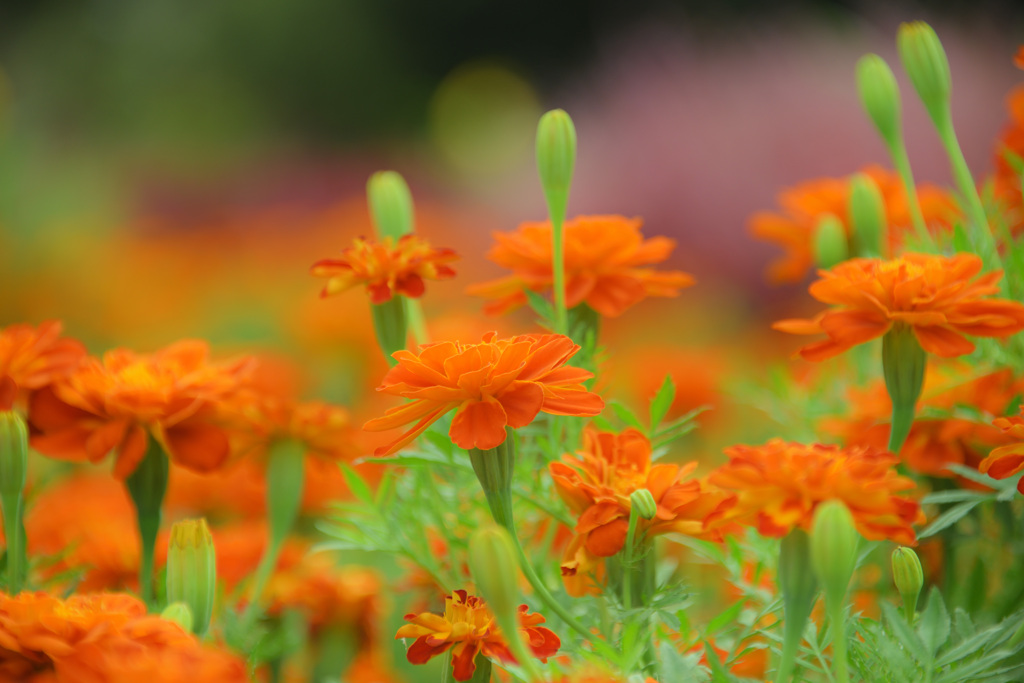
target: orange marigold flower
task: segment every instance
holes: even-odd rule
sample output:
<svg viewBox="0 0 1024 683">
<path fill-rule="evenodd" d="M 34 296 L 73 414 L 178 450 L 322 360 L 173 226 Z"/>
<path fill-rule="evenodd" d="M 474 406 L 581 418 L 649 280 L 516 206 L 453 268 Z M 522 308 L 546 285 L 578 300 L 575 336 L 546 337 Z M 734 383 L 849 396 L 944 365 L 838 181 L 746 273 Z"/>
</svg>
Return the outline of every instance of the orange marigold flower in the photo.
<svg viewBox="0 0 1024 683">
<path fill-rule="evenodd" d="M 147 614 L 145 605 L 133 596 L 122 594 L 95 594 L 73 595 L 65 601 L 44 593 L 23 592 L 14 598 L 0 592 L 0 681 L 51 681 L 75 683 L 97 682 L 112 683 L 171 683 L 185 680 L 195 683 L 242 683 L 248 680 L 244 662 L 235 656 L 202 644 L 176 624 Z"/>
<path fill-rule="evenodd" d="M 1007 95 L 1006 106 L 1010 119 L 997 140 L 994 161 L 993 188 L 995 196 L 1001 203 L 1007 225 L 1016 233 L 1024 226 L 1024 200 L 1021 193 L 1021 179 L 1017 167 L 1016 159 L 1024 157 L 1024 86 L 1018 85 Z M 1015 54 L 1014 63 L 1020 68 L 1024 68 L 1024 45 Z"/>
<path fill-rule="evenodd" d="M 605 317 L 615 317 L 648 296 L 676 297 L 680 289 L 693 285 L 695 281 L 691 275 L 680 271 L 659 271 L 645 266 L 666 261 L 675 246 L 675 241 L 665 237 L 644 238 L 640 231 L 643 220 L 614 215 L 576 217 L 564 222 L 564 256 L 566 305 L 571 308 L 584 303 Z M 468 293 L 493 300 L 485 306 L 485 311 L 492 314 L 501 314 L 527 303 L 525 291 L 546 292 L 553 287 L 552 262 L 552 230 L 550 222 L 526 222 L 513 232 L 492 234 L 497 243 L 487 255 L 490 260 L 513 271 L 513 275 L 467 288 Z"/>
<path fill-rule="evenodd" d="M 896 457 L 886 451 L 866 447 L 845 449 L 832 445 L 806 445 L 774 439 L 761 446 L 737 445 L 725 450 L 730 460 L 709 475 L 709 483 L 737 495 L 732 504 L 721 507 L 709 517 L 708 526 L 731 521 L 755 527 L 764 536 L 781 537 L 798 527 L 809 532 L 815 510 L 821 502 L 838 499 L 850 509 L 859 533 L 869 540 L 889 539 L 905 545 L 913 545 L 916 537 L 911 525 L 924 522 L 925 518 L 918 503 L 900 493 L 915 488 L 915 482 L 895 472 Z"/>
<path fill-rule="evenodd" d="M 221 364 L 210 363 L 208 345 L 204 341 L 188 340 L 173 344 L 152 354 L 138 354 L 126 349 L 116 349 L 105 354 L 102 360 L 91 358 L 84 360 L 74 373 L 33 396 L 29 413 L 33 448 L 46 455 L 66 460 L 99 462 L 111 451 L 116 452 L 115 477 L 124 478 L 132 472 L 145 455 L 150 437 L 158 441 L 173 461 L 197 471 L 211 471 L 222 465 L 230 454 L 229 438 L 218 404 L 236 389 L 248 366 L 248 359 Z"/>
<path fill-rule="evenodd" d="M 388 236 L 378 243 L 361 237 L 355 239 L 352 246 L 345 248 L 342 259 L 327 259 L 319 261 L 312 266 L 311 271 L 314 276 L 328 278 L 328 282 L 320 294 L 324 297 L 344 291 L 361 284 L 366 285 L 373 303 L 377 304 L 389 301 L 395 293 L 414 298 L 420 297 L 425 290 L 424 279 L 439 280 L 454 277 L 456 272 L 447 264 L 460 258 L 453 250 L 445 248 L 434 248 L 424 239 L 414 234 L 407 234 L 395 242 Z"/>
<path fill-rule="evenodd" d="M 452 441 L 461 448 L 491 449 L 506 441 L 506 427 L 519 428 L 530 424 L 539 412 L 557 415 L 591 416 L 600 413 L 604 406 L 602 398 L 584 388 L 583 382 L 593 377 L 591 372 L 564 364 L 581 348 L 567 337 L 560 335 L 523 335 L 501 340 L 493 332 L 485 335 L 481 343 L 442 342 L 421 346 L 419 355 L 404 349 L 392 355 L 398 362 L 387 374 L 377 390 L 414 400 L 406 405 L 389 409 L 384 416 L 368 421 L 363 428 L 370 431 L 390 430 L 416 421 L 415 426 L 390 444 L 376 450 L 376 455 L 391 454 L 410 442 L 446 413 L 456 410 L 449 432 Z"/>
<path fill-rule="evenodd" d="M 808 181 L 783 191 L 778 198 L 784 213 L 758 212 L 750 219 L 749 230 L 755 237 L 777 244 L 785 250 L 786 254 L 768 267 L 768 278 L 775 283 L 793 283 L 802 281 L 813 266 L 813 238 L 818 223 L 824 215 L 832 214 L 840 220 L 847 234 L 851 233 L 848 211 L 851 177 L 838 179 L 826 178 Z M 911 219 L 905 192 L 898 174 L 875 165 L 862 170 L 877 183 L 885 205 L 889 249 L 892 254 L 903 242 L 904 236 L 911 228 Z M 926 224 L 949 229 L 957 216 L 956 204 L 948 193 L 939 188 L 921 183 L 917 187 L 918 199 Z"/>
<path fill-rule="evenodd" d="M 0 410 L 10 410 L 19 394 L 42 388 L 71 371 L 86 354 L 84 346 L 75 339 L 61 338 L 62 324 L 58 321 L 45 321 L 36 328 L 26 324 L 11 325 L 0 330 Z"/>
<path fill-rule="evenodd" d="M 1021 472 L 1024 468 L 1024 407 L 1021 407 L 1021 415 L 1016 416 L 996 418 L 992 424 L 1001 429 L 1006 435 L 1016 440 L 1013 444 L 1002 446 L 993 450 L 979 465 L 979 470 L 995 479 L 1007 479 Z M 1017 485 L 1018 490 L 1024 495 L 1024 478 Z"/>
<path fill-rule="evenodd" d="M 695 536 L 703 535 L 705 519 L 728 498 L 727 494 L 711 490 L 698 480 L 690 477 L 697 465 L 695 461 L 682 466 L 671 464 L 651 464 L 651 442 L 636 429 L 628 429 L 618 434 L 589 428 L 584 431 L 583 446 L 575 455 L 564 455 L 561 462 L 550 462 L 549 470 L 559 495 L 571 510 L 579 516 L 575 531 L 578 536 L 568 547 L 561 570 L 570 592 L 576 595 L 591 590 L 596 581 L 587 586 L 581 585 L 585 573 L 596 566 L 595 558 L 611 557 L 621 551 L 625 543 L 631 511 L 631 494 L 642 487 L 650 491 L 657 506 L 657 515 L 651 520 L 640 520 L 638 530 L 650 534 L 674 532 Z"/>
<path fill-rule="evenodd" d="M 501 631 L 483 600 L 456 589 L 446 600 L 445 615 L 426 613 L 405 615 L 405 620 L 411 622 L 399 628 L 395 638 L 416 638 L 407 653 L 408 662 L 422 665 L 435 656 L 452 650 L 453 678 L 462 682 L 471 678 L 476 668 L 476 657 L 479 652 L 486 657 L 508 663 L 516 662 Z M 520 631 L 524 634 L 533 654 L 543 662 L 555 654 L 560 646 L 560 640 L 551 630 L 537 625 L 545 622 L 543 615 L 529 613 L 526 605 L 520 605 L 519 610 Z"/>
<path fill-rule="evenodd" d="M 1024 330 L 1024 305 L 1009 300 L 982 298 L 997 293 L 1002 271 L 992 271 L 970 282 L 981 271 L 982 261 L 977 255 L 962 253 L 951 257 L 909 253 L 895 260 L 853 259 L 839 264 L 832 269 L 819 271 L 820 278 L 810 286 L 810 293 L 817 300 L 835 306 L 810 320 L 789 319 L 774 323 L 773 329 L 795 334 L 826 334 L 828 339 L 805 346 L 798 353 L 809 361 L 825 360 L 859 344 L 881 336 L 898 324 L 910 326 L 923 350 L 941 357 L 954 357 L 970 353 L 976 347 L 962 335 L 1003 338 Z"/>
</svg>

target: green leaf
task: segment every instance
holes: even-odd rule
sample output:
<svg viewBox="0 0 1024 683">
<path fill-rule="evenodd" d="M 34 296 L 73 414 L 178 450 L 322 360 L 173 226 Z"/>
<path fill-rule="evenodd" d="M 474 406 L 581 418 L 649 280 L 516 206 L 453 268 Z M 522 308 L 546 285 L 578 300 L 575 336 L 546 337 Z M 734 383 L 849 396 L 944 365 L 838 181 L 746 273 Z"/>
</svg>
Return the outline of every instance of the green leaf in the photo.
<svg viewBox="0 0 1024 683">
<path fill-rule="evenodd" d="M 918 533 L 918 539 L 926 538 L 935 534 L 957 523 L 966 516 L 982 501 L 980 500 L 971 500 L 959 504 L 951 508 L 932 521 L 925 529 Z"/>
<path fill-rule="evenodd" d="M 879 603 L 886 620 L 887 630 L 894 635 L 914 659 L 923 663 L 931 659 L 920 637 L 910 627 L 901 613 L 888 602 L 883 601 Z"/>
<path fill-rule="evenodd" d="M 929 594 L 925 609 L 920 616 L 917 631 L 929 655 L 929 660 L 936 654 L 941 646 L 948 640 L 951 629 L 950 617 L 940 593 L 937 588 L 933 587 Z"/>
<path fill-rule="evenodd" d="M 530 306 L 540 319 L 541 323 L 546 323 L 549 328 L 554 318 L 554 308 L 552 303 L 542 295 L 527 288 L 523 290 Z"/>
<path fill-rule="evenodd" d="M 921 499 L 921 504 L 942 504 L 972 501 L 982 502 L 992 497 L 991 493 L 965 490 L 950 490 L 930 493 Z"/>
<path fill-rule="evenodd" d="M 712 673 L 712 683 L 729 683 L 730 677 L 718 655 L 707 640 L 703 640 L 706 660 Z"/>
<path fill-rule="evenodd" d="M 638 417 L 623 404 L 615 400 L 611 400 L 607 404 L 615 414 L 618 419 L 628 425 L 642 432 L 646 431 Z"/>
<path fill-rule="evenodd" d="M 374 498 L 373 493 L 363 478 L 347 463 L 340 463 L 340 468 L 350 491 L 357 499 L 366 504 L 372 506 L 374 505 Z"/>
<path fill-rule="evenodd" d="M 743 610 L 747 602 L 747 598 L 742 598 L 731 605 L 711 620 L 704 631 L 708 635 L 712 635 L 717 632 L 725 626 L 736 622 L 740 614 Z"/>
<path fill-rule="evenodd" d="M 675 384 L 671 376 L 667 374 L 660 388 L 650 403 L 650 434 L 653 435 L 654 431 L 664 418 L 672 404 L 675 398 L 676 390 Z"/>
<path fill-rule="evenodd" d="M 953 246 L 955 251 L 959 253 L 973 253 L 973 249 L 963 224 L 958 222 L 953 229 Z"/>
</svg>

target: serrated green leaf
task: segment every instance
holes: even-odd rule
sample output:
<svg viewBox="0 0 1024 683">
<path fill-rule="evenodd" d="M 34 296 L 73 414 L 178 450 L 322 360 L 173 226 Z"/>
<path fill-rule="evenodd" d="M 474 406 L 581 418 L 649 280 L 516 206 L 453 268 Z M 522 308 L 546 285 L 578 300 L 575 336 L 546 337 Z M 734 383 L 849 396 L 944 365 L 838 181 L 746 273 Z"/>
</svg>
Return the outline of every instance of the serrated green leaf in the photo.
<svg viewBox="0 0 1024 683">
<path fill-rule="evenodd" d="M 928 596 L 926 607 L 920 615 L 917 631 L 926 650 L 929 654 L 929 661 L 937 653 L 939 649 L 949 638 L 951 627 L 949 615 L 941 595 L 937 588 L 933 587 Z"/>
<path fill-rule="evenodd" d="M 747 600 L 744 598 L 737 601 L 713 618 L 708 624 L 705 630 L 706 635 L 713 635 L 727 625 L 736 622 L 738 617 L 745 607 Z"/>
<path fill-rule="evenodd" d="M 675 399 L 676 393 L 676 389 L 674 381 L 671 375 L 666 374 L 663 382 L 657 393 L 650 402 L 649 417 L 650 421 L 650 434 L 652 435 L 667 413 Z"/>
<path fill-rule="evenodd" d="M 624 405 L 617 401 L 613 400 L 605 404 L 612 409 L 618 419 L 628 425 L 642 432 L 646 431 L 643 425 L 637 416 Z"/>
<path fill-rule="evenodd" d="M 879 603 L 886 620 L 886 630 L 897 638 L 897 639 L 916 661 L 923 663 L 930 659 L 922 640 L 907 623 L 902 614 L 889 603 L 884 601 Z"/>
<path fill-rule="evenodd" d="M 702 640 L 705 652 L 705 658 L 712 673 L 712 683 L 729 683 L 730 677 L 718 655 L 707 640 Z"/>
<path fill-rule="evenodd" d="M 527 288 L 522 290 L 528 301 L 529 306 L 538 316 L 541 322 L 546 323 L 549 328 L 554 318 L 554 308 L 552 303 L 542 295 Z"/>
<path fill-rule="evenodd" d="M 981 501 L 979 500 L 970 500 L 959 504 L 951 508 L 932 521 L 925 529 L 918 533 L 918 539 L 926 538 L 935 534 L 955 524 L 968 515 Z"/>
<path fill-rule="evenodd" d="M 372 506 L 374 505 L 374 498 L 373 493 L 363 478 L 347 463 L 340 463 L 340 467 L 347 485 L 350 491 L 357 499 L 366 504 Z"/>
</svg>

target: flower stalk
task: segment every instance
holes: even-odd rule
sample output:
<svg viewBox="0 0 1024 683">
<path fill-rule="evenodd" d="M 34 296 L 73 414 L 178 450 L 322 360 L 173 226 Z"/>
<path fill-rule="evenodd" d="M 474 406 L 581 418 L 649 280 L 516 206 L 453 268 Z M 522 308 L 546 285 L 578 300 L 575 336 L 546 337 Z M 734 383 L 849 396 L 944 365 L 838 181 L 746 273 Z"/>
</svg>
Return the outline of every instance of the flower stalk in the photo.
<svg viewBox="0 0 1024 683">
<path fill-rule="evenodd" d="M 839 683 L 849 683 L 845 607 L 847 591 L 856 566 L 859 536 L 849 509 L 841 501 L 831 500 L 820 505 L 815 513 L 810 540 L 812 566 L 823 588 L 827 613 L 832 625 L 833 658 L 832 663 L 835 680 Z"/>
<path fill-rule="evenodd" d="M 3 513 L 5 537 L 7 541 L 6 559 L 7 565 L 7 592 L 12 595 L 17 595 L 21 590 L 25 577 L 25 535 L 22 518 L 23 510 L 23 491 L 27 480 L 28 437 L 27 428 L 23 418 L 15 411 L 2 411 L 0 415 L 0 509 Z"/>
<path fill-rule="evenodd" d="M 901 546 L 892 552 L 891 562 L 894 582 L 901 597 L 904 614 L 908 624 L 913 624 L 916 613 L 916 606 L 924 583 L 923 570 L 920 560 L 915 552 L 910 548 Z"/>
<path fill-rule="evenodd" d="M 564 243 L 564 224 L 567 211 L 568 197 L 575 165 L 576 149 L 576 133 L 572 120 L 565 111 L 559 109 L 548 112 L 541 117 L 538 127 L 536 145 L 537 164 L 552 226 L 552 270 L 555 319 L 555 331 L 560 334 L 569 334 L 565 290 Z"/>
<path fill-rule="evenodd" d="M 379 304 L 371 304 L 372 317 L 378 344 L 383 352 L 389 365 L 394 365 L 398 362 L 392 357 L 394 353 L 406 347 L 407 333 L 407 308 L 406 297 L 397 294 L 387 301 Z"/>
<path fill-rule="evenodd" d="M 162 517 L 162 504 L 166 492 L 169 475 L 169 460 L 162 445 L 150 435 L 146 454 L 132 473 L 124 481 L 136 510 L 137 526 L 140 538 L 141 556 L 139 575 L 140 594 L 143 600 L 150 608 L 154 608 L 154 560 L 156 540 Z"/>
<path fill-rule="evenodd" d="M 815 602 L 817 587 L 816 577 L 811 567 L 809 537 L 801 528 L 795 528 L 781 541 L 778 569 L 778 578 L 783 598 L 784 618 L 783 644 L 780 661 L 774 679 L 780 683 L 787 683 L 793 679 L 797 652 L 803 637 L 803 633 Z"/>
</svg>

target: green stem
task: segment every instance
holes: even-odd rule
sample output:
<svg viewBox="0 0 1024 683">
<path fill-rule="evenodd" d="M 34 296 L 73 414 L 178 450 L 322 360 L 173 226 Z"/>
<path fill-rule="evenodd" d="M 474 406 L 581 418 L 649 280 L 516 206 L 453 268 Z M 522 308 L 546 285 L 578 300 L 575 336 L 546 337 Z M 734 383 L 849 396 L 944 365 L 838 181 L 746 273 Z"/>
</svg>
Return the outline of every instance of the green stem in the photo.
<svg viewBox="0 0 1024 683">
<path fill-rule="evenodd" d="M 935 118 L 934 122 L 940 138 L 950 160 L 952 171 L 959 190 L 967 205 L 966 209 L 972 224 L 971 241 L 976 253 L 981 256 L 987 265 L 998 267 L 1000 260 L 982 202 L 976 186 L 959 144 L 947 110 L 940 118 Z"/>
<path fill-rule="evenodd" d="M 428 330 L 420 301 L 417 299 L 409 299 L 405 301 L 407 321 L 408 326 L 417 345 L 426 345 L 430 340 Z"/>
<path fill-rule="evenodd" d="M 774 680 L 778 683 L 788 683 L 794 674 L 797 653 L 802 640 L 804 631 L 815 601 L 817 582 L 810 565 L 809 540 L 807 533 L 796 527 L 781 541 L 778 576 L 784 604 L 783 645 L 780 661 Z"/>
<path fill-rule="evenodd" d="M 394 294 L 390 300 L 379 304 L 371 304 L 371 309 L 374 327 L 379 346 L 384 354 L 389 365 L 394 365 L 398 362 L 391 356 L 396 352 L 405 348 L 407 339 L 407 318 L 405 296 Z"/>
<path fill-rule="evenodd" d="M 908 156 L 902 135 L 901 133 L 895 144 L 889 148 L 895 168 L 900 176 L 906 196 L 911 222 L 920 241 L 927 246 L 932 244 L 932 237 L 928 230 L 921 210 Z"/>
<path fill-rule="evenodd" d="M 551 206 L 551 213 L 553 247 L 552 254 L 552 267 L 553 279 L 555 320 L 556 332 L 564 335 L 568 335 L 568 318 L 566 305 L 565 288 L 564 249 L 564 229 L 565 207 L 560 207 L 559 215 L 556 215 L 555 207 Z"/>
<path fill-rule="evenodd" d="M 634 573 L 636 568 L 634 565 L 635 538 L 639 517 L 635 509 L 631 511 L 626 541 L 623 551 L 623 569 L 622 586 L 623 604 L 626 610 L 632 609 L 632 591 L 634 580 Z"/>
<path fill-rule="evenodd" d="M 135 470 L 126 478 L 125 483 L 136 510 L 137 527 L 139 532 L 141 552 L 139 576 L 140 593 L 144 602 L 152 609 L 156 607 L 154 600 L 154 560 L 156 540 L 160 527 L 162 511 L 162 504 L 166 491 L 169 473 L 169 460 L 161 444 L 150 436 L 147 452 Z"/>
<path fill-rule="evenodd" d="M 832 661 L 835 680 L 839 683 L 849 683 L 847 646 L 844 605 L 842 600 L 827 600 L 828 609 L 833 631 L 833 656 Z"/>
<path fill-rule="evenodd" d="M 23 506 L 22 493 L 20 489 L 15 492 L 9 492 L 0 496 L 0 504 L 3 512 L 5 536 L 7 540 L 6 558 L 7 564 L 7 592 L 11 595 L 17 595 L 21 590 L 24 580 L 25 536 L 22 520 Z"/>
</svg>

